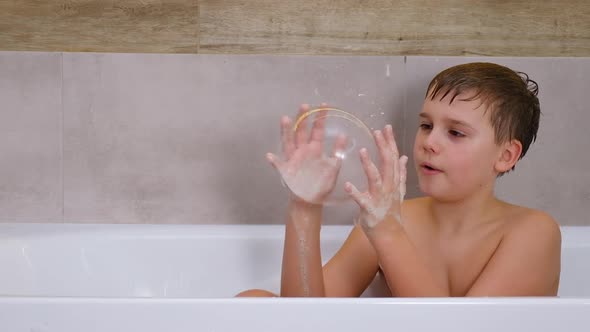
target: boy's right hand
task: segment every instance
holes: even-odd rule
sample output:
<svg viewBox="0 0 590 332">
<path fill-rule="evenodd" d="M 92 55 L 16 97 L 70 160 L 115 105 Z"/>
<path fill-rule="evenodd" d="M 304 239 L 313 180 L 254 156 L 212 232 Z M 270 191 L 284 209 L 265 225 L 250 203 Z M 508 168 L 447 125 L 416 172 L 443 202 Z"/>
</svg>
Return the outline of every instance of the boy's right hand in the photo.
<svg viewBox="0 0 590 332">
<path fill-rule="evenodd" d="M 294 195 L 294 199 L 314 204 L 322 204 L 334 188 L 341 165 L 341 159 L 337 157 L 339 152 L 346 146 L 346 136 L 340 136 L 336 139 L 331 156 L 324 156 L 325 118 L 326 112 L 319 111 L 314 122 L 310 134 L 307 129 L 307 117 L 301 121 L 295 131 L 293 131 L 292 122 L 286 115 L 281 118 L 281 129 L 282 147 L 285 160 L 281 160 L 275 155 L 267 152 L 267 159 L 280 173 L 285 183 Z M 305 104 L 300 107 L 299 117 L 309 111 L 309 106 Z"/>
</svg>

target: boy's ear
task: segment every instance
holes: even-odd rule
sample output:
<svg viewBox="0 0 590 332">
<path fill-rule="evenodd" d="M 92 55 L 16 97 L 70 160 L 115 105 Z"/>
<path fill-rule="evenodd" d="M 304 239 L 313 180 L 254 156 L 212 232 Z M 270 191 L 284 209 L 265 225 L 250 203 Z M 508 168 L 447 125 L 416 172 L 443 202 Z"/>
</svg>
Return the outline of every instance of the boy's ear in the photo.
<svg viewBox="0 0 590 332">
<path fill-rule="evenodd" d="M 500 174 L 511 170 L 519 159 L 522 152 L 522 145 L 520 141 L 514 139 L 510 141 L 503 144 L 501 149 L 499 158 L 495 165 L 495 170 Z"/>
</svg>

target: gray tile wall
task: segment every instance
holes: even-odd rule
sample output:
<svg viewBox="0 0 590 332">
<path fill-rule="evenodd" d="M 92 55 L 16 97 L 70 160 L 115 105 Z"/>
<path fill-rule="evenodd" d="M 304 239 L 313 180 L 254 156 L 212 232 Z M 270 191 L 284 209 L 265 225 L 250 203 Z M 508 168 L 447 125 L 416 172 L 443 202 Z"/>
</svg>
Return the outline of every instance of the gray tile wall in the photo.
<svg viewBox="0 0 590 332">
<path fill-rule="evenodd" d="M 5 221 L 40 222 L 54 222 L 63 220 L 62 155 L 62 85 L 61 54 L 31 53 L 0 53 L 0 220 Z"/>
<path fill-rule="evenodd" d="M 538 140 L 514 172 L 500 179 L 497 195 L 513 202 L 549 211 L 564 225 L 590 225 L 584 213 L 590 200 L 590 159 L 585 152 L 590 139 L 584 120 L 590 121 L 585 93 L 590 85 L 590 58 L 341 57 L 319 56 L 251 56 L 0 52 L 0 148 L 2 152 L 0 167 L 0 222 L 11 222 L 204 223 L 282 223 L 287 194 L 275 172 L 264 158 L 265 152 L 278 152 L 278 121 L 282 114 L 295 115 L 299 103 L 317 104 L 324 102 L 352 111 L 374 129 L 393 122 L 402 152 L 410 154 L 425 87 L 437 72 L 451 65 L 471 61 L 493 61 L 527 72 L 539 83 L 543 116 Z M 348 204 L 327 208 L 326 224 L 350 224 L 356 206 Z M 415 175 L 410 172 L 410 196 L 417 196 Z"/>
</svg>

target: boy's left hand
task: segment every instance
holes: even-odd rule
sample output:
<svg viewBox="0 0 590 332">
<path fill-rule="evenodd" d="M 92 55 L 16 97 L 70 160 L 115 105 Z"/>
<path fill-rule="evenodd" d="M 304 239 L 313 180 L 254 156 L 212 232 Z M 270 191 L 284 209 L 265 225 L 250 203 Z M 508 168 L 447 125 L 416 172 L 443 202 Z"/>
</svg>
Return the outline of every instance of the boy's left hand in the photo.
<svg viewBox="0 0 590 332">
<path fill-rule="evenodd" d="M 354 185 L 349 182 L 345 183 L 345 189 L 360 207 L 360 214 L 357 222 L 360 224 L 365 232 L 370 232 L 373 228 L 386 219 L 393 219 L 393 221 L 401 224 L 401 204 L 405 195 L 407 171 L 406 167 L 408 158 L 405 156 L 399 157 L 399 153 L 394 139 L 392 127 L 388 124 L 383 131 L 374 131 L 374 138 L 378 148 L 380 163 L 379 170 L 371 160 L 366 149 L 360 151 L 361 159 L 368 181 L 368 191 L 361 193 Z"/>
</svg>

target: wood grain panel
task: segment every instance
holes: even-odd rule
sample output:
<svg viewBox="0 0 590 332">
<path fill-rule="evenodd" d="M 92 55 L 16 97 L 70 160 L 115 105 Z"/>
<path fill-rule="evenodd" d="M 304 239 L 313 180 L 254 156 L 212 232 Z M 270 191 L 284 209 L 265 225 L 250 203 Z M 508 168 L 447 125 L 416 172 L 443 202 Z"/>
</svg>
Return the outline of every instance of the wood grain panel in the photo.
<svg viewBox="0 0 590 332">
<path fill-rule="evenodd" d="M 42 51 L 73 51 L 120 52 L 194 53 L 198 51 L 198 0 L 125 0 L 115 1 L 93 0 L 47 1 L 33 0 L 0 0 L 0 50 Z"/>
<path fill-rule="evenodd" d="M 267 0 L 200 0 L 200 51 L 204 53 L 260 53 L 394 55 L 482 55 L 505 56 L 590 56 L 590 0 L 541 1 L 497 1 L 485 0 L 469 1 L 447 0 L 435 1 L 331 0 L 279 1 Z"/>
<path fill-rule="evenodd" d="M 590 0 L 536 1 L 523 0 L 505 1 L 479 0 L 468 1 L 450 0 L 411 0 L 397 1 L 375 0 L 312 0 L 290 1 L 264 0 L 123 0 L 119 1 L 97 0 L 44 1 L 38 0 L 0 0 L 0 50 L 186 53 L 279 54 L 414 55 L 480 55 L 503 56 L 590 56 Z"/>
</svg>

